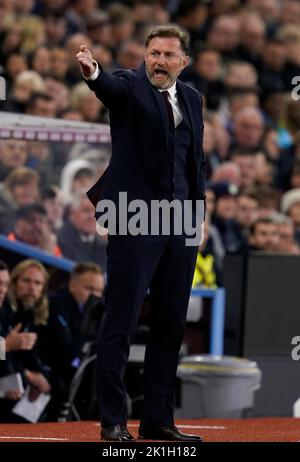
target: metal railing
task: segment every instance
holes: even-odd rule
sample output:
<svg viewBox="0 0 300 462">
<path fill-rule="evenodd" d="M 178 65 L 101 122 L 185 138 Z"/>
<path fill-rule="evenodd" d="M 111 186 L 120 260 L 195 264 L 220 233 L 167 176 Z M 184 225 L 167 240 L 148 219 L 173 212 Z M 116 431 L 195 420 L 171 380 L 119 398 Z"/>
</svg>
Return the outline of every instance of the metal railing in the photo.
<svg viewBox="0 0 300 462">
<path fill-rule="evenodd" d="M 204 298 L 208 298 L 212 299 L 211 306 L 211 316 L 210 335 L 209 350 L 209 354 L 214 355 L 220 356 L 223 354 L 224 336 L 224 328 L 225 306 L 225 289 L 223 288 L 214 289 L 202 288 L 194 288 L 191 292 L 191 296 L 196 296 Z"/>
</svg>

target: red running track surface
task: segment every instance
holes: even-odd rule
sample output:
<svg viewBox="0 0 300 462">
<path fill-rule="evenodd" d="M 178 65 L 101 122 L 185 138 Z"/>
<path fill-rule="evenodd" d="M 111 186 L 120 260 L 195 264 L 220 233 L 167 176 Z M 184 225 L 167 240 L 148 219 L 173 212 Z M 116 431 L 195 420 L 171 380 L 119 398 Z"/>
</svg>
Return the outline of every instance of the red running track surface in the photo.
<svg viewBox="0 0 300 462">
<path fill-rule="evenodd" d="M 292 418 L 276 418 L 246 419 L 240 420 L 230 419 L 232 420 L 215 419 L 180 420 L 175 423 L 179 429 L 187 433 L 196 434 L 201 435 L 206 442 L 300 442 L 300 419 Z M 100 427 L 97 422 L 91 422 L 83 421 L 81 422 L 53 423 L 27 424 L 0 424 L 0 442 L 41 442 L 45 441 L 50 442 L 99 442 Z M 138 425 L 138 421 L 130 421 L 128 427 L 133 436 L 137 436 Z"/>
</svg>

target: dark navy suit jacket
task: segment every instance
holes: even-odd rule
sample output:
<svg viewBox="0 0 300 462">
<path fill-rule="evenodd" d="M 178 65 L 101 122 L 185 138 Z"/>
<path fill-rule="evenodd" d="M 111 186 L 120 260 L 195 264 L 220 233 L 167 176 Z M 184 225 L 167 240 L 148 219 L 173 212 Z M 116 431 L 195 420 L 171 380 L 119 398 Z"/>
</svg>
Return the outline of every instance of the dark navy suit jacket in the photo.
<svg viewBox="0 0 300 462">
<path fill-rule="evenodd" d="M 143 63 L 137 70 L 119 70 L 111 74 L 102 70 L 95 81 L 86 80 L 90 88 L 110 111 L 110 120 L 112 143 L 112 155 L 109 166 L 99 180 L 87 193 L 89 198 L 95 207 L 100 199 L 109 199 L 118 204 L 118 191 L 126 191 L 128 195 L 128 200 L 141 199 L 148 201 L 154 198 L 159 199 L 160 180 L 162 172 L 162 160 L 168 151 L 168 117 L 166 105 L 158 90 L 150 82 L 147 77 Z M 203 133 L 202 102 L 199 92 L 177 79 L 177 96 L 186 108 L 192 130 L 192 165 L 189 176 L 190 199 L 204 199 L 205 177 L 205 162 L 202 149 Z"/>
</svg>

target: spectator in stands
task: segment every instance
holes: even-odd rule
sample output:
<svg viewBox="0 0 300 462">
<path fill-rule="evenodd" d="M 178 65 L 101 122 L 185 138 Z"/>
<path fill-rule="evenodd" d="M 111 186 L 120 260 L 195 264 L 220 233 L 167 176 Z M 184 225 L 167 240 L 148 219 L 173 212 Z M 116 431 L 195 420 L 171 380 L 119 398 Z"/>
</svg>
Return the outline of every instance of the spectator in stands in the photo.
<svg viewBox="0 0 300 462">
<path fill-rule="evenodd" d="M 103 306 L 102 298 L 105 284 L 103 272 L 99 266 L 94 263 L 88 262 L 77 263 L 71 274 L 67 287 L 58 289 L 52 293 L 49 299 L 50 315 L 49 323 L 50 331 L 54 341 L 51 342 L 52 348 L 48 351 L 49 362 L 55 371 L 57 375 L 62 377 L 68 384 L 79 364 L 79 359 L 82 354 L 83 343 L 94 336 L 95 337 L 102 312 Z M 90 309 L 92 310 L 91 315 L 96 324 L 93 326 L 88 323 L 87 330 L 84 326 Z"/>
<path fill-rule="evenodd" d="M 21 261 L 11 272 L 11 280 L 9 290 L 9 296 L 10 306 L 13 312 L 11 324 L 13 326 L 21 325 L 22 331 L 35 333 L 37 337 L 35 347 L 28 351 L 17 351 L 13 353 L 13 359 L 18 362 L 29 371 L 25 373 L 25 377 L 33 386 L 29 396 L 34 400 L 42 392 L 47 394 L 51 392 L 51 399 L 46 409 L 47 416 L 47 420 L 55 420 L 58 416 L 62 404 L 63 394 L 63 386 L 59 379 L 54 375 L 45 360 L 50 345 L 49 340 L 50 336 L 48 325 L 49 311 L 47 294 L 48 276 L 47 272 L 42 264 L 36 260 L 28 260 Z"/>
<path fill-rule="evenodd" d="M 192 85 L 202 94 L 206 97 L 206 105 L 208 109 L 217 110 L 219 107 L 225 91 L 225 86 L 221 79 L 222 72 L 221 63 L 221 54 L 212 48 L 206 47 L 202 47 L 196 54 L 193 63 L 185 69 L 183 71 L 181 75 L 181 80 Z"/>
<path fill-rule="evenodd" d="M 0 335 L 5 337 L 6 345 L 6 353 L 9 353 L 13 351 L 26 350 L 31 350 L 35 343 L 37 338 L 36 333 L 28 332 L 22 332 L 21 330 L 23 326 L 19 322 L 14 329 L 10 330 L 10 322 L 13 314 L 7 302 L 6 297 L 9 289 L 10 277 L 9 270 L 7 264 L 0 260 Z"/>
<path fill-rule="evenodd" d="M 67 31 L 66 23 L 66 19 L 63 11 L 56 10 L 50 11 L 50 10 L 44 15 L 45 32 L 46 38 L 45 43 L 50 47 L 58 46 L 59 47 L 64 45 L 66 37 Z"/>
<path fill-rule="evenodd" d="M 85 23 L 86 27 L 86 32 L 88 36 L 93 43 L 97 45 L 101 45 L 105 47 L 110 47 L 112 38 L 112 33 L 111 29 L 110 18 L 107 12 L 103 10 L 92 11 L 89 15 L 87 15 Z"/>
<path fill-rule="evenodd" d="M 104 106 L 97 98 L 93 92 L 92 94 L 83 81 L 74 86 L 71 95 L 71 108 L 80 111 L 83 117 L 83 121 L 96 122 L 100 122 L 102 113 L 104 110 Z"/>
<path fill-rule="evenodd" d="M 26 206 L 35 203 L 39 201 L 39 175 L 33 170 L 26 167 L 17 167 L 8 175 L 0 189 L 0 233 L 7 234 L 13 231 L 16 218 L 16 210 L 20 207 Z"/>
<path fill-rule="evenodd" d="M 50 50 L 51 71 L 50 75 L 54 78 L 64 81 L 66 73 L 68 68 L 68 64 L 67 55 L 66 51 L 62 48 L 57 47 Z"/>
<path fill-rule="evenodd" d="M 64 111 L 69 108 L 70 104 L 70 92 L 66 85 L 65 85 L 57 78 L 51 76 L 47 76 L 45 80 L 47 91 L 47 95 L 53 99 L 55 103 L 55 110 L 56 114 Z"/>
<path fill-rule="evenodd" d="M 56 241 L 56 236 L 51 231 L 48 223 L 46 211 L 44 207 L 38 204 L 33 204 L 19 208 L 16 213 L 16 221 L 14 231 L 8 234 L 8 239 L 21 242 L 38 248 L 55 256 L 60 257 L 62 252 Z"/>
<path fill-rule="evenodd" d="M 227 95 L 228 109 L 228 114 L 225 115 L 229 121 L 225 123 L 230 129 L 230 118 L 235 119 L 237 113 L 246 108 L 249 107 L 259 108 L 259 104 L 258 91 L 256 87 L 251 88 L 251 87 L 247 88 L 241 87 L 242 88 L 234 87 L 228 91 Z"/>
<path fill-rule="evenodd" d="M 286 63 L 286 56 L 284 43 L 280 40 L 276 38 L 272 38 L 267 40 L 265 44 L 262 57 L 263 57 L 263 62 L 259 74 L 259 84 L 263 92 L 272 90 L 275 87 L 279 88 L 283 88 L 284 86 L 283 70 Z"/>
<path fill-rule="evenodd" d="M 118 3 L 112 3 L 107 9 L 110 18 L 111 30 L 111 41 L 110 45 L 116 50 L 121 44 L 130 39 L 134 32 L 134 21 L 133 14 L 130 8 L 124 4 Z M 85 43 L 84 41 L 80 43 Z"/>
<path fill-rule="evenodd" d="M 240 44 L 238 48 L 238 55 L 240 60 L 242 61 L 251 63 L 256 69 L 260 69 L 262 62 L 262 58 L 261 58 L 265 42 L 266 32 L 266 25 L 260 15 L 255 12 L 250 13 L 247 11 L 243 16 L 241 22 L 241 27 Z"/>
<path fill-rule="evenodd" d="M 24 1 L 20 0 L 15 0 L 15 6 L 14 11 L 15 15 L 17 18 L 30 15 L 30 12 L 31 14 L 33 8 L 34 2 L 33 0 L 28 0 Z"/>
<path fill-rule="evenodd" d="M 290 217 L 283 214 L 278 214 L 276 217 L 277 224 L 279 237 L 278 250 L 280 252 L 296 255 L 300 255 L 300 248 L 295 239 L 295 227 L 293 222 Z"/>
<path fill-rule="evenodd" d="M 215 193 L 216 199 L 216 204 L 215 211 L 212 222 L 217 229 L 221 238 L 223 246 L 227 252 L 237 252 L 244 244 L 244 240 L 240 229 L 235 220 L 237 209 L 237 205 L 238 189 L 236 185 L 230 183 L 222 182 L 218 183 L 211 185 Z"/>
<path fill-rule="evenodd" d="M 273 214 L 274 212 L 278 212 L 279 208 L 279 193 L 274 188 L 266 184 L 256 185 L 256 194 L 259 205 L 259 216 L 264 216 Z"/>
<path fill-rule="evenodd" d="M 34 92 L 27 103 L 26 108 L 26 113 L 30 115 L 38 116 L 43 117 L 55 117 L 57 112 L 57 107 L 54 99 L 46 93 Z"/>
<path fill-rule="evenodd" d="M 96 233 L 96 226 L 94 216 L 94 208 L 84 193 L 79 193 L 73 197 L 68 209 L 68 216 L 66 221 L 58 233 L 58 242 L 64 256 L 77 262 L 86 261 L 96 262 L 100 264 L 101 268 L 106 272 L 106 241 Z"/>
<path fill-rule="evenodd" d="M 247 6 L 253 10 L 251 11 L 257 11 L 265 23 L 266 25 L 267 35 L 272 35 L 276 29 L 276 27 L 279 21 L 281 10 L 281 3 L 276 0 L 247 0 Z"/>
<path fill-rule="evenodd" d="M 300 5 L 298 1 L 296 0 L 285 0 L 282 5 L 281 13 L 280 18 L 280 22 L 283 24 L 287 23 L 292 24 L 292 23 L 299 24 L 300 20 Z"/>
<path fill-rule="evenodd" d="M 48 188 L 42 191 L 42 204 L 46 210 L 48 222 L 50 228 L 53 233 L 56 233 L 62 225 L 63 221 L 63 217 L 64 207 L 63 198 L 61 190 L 57 186 L 53 185 Z"/>
<path fill-rule="evenodd" d="M 144 48 L 143 44 L 142 44 L 137 41 L 131 40 L 127 40 L 129 41 L 123 43 L 118 50 L 116 58 L 116 67 L 118 68 L 131 69 L 135 69 L 139 67 L 142 63 L 144 59 Z"/>
<path fill-rule="evenodd" d="M 237 199 L 237 207 L 235 217 L 235 219 L 240 228 L 242 234 L 246 239 L 249 236 L 250 228 L 256 221 L 258 217 L 259 207 L 258 201 L 256 195 L 254 191 L 249 189 L 241 192 Z"/>
<path fill-rule="evenodd" d="M 9 55 L 6 61 L 5 66 L 5 73 L 7 86 L 7 90 L 10 91 L 11 85 L 12 83 L 21 72 L 29 70 L 28 69 L 28 62 L 27 57 L 19 53 L 14 53 L 10 55 Z"/>
<path fill-rule="evenodd" d="M 33 54 L 31 58 L 31 66 L 32 70 L 33 70 L 43 77 L 45 77 L 49 74 L 51 67 L 50 54 L 50 50 L 45 46 L 41 46 L 34 50 Z"/>
<path fill-rule="evenodd" d="M 300 36 L 299 25 L 289 23 L 279 28 L 278 37 L 284 44 L 287 58 L 286 64 L 284 68 L 284 82 L 286 90 L 291 91 L 294 86 L 292 81 L 294 76 L 300 75 L 300 63 L 298 50 L 300 45 Z"/>
<path fill-rule="evenodd" d="M 169 12 L 166 8 L 166 2 L 161 2 L 160 0 L 148 1 L 139 0 L 135 2 L 134 1 L 132 10 L 135 20 L 136 25 L 148 23 L 162 25 L 167 23 L 170 21 L 170 17 Z"/>
<path fill-rule="evenodd" d="M 204 2 L 200 0 L 181 0 L 178 2 L 178 6 L 174 14 L 174 17 L 177 23 L 183 27 L 189 32 L 191 43 L 192 48 L 197 45 L 198 42 L 203 40 L 205 36 L 205 28 L 209 13 L 208 9 L 208 5 Z"/>
<path fill-rule="evenodd" d="M 85 33 L 85 22 L 88 16 L 96 10 L 97 6 L 97 0 L 88 0 L 83 2 L 82 0 L 72 0 L 68 9 L 65 16 L 67 21 L 67 27 L 68 33 L 72 34 L 80 32 Z"/>
<path fill-rule="evenodd" d="M 264 121 L 261 114 L 259 110 L 253 107 L 249 107 L 241 110 L 237 113 L 234 121 L 233 134 L 232 147 L 242 148 L 249 149 L 259 149 L 261 145 L 265 126 Z"/>
<path fill-rule="evenodd" d="M 252 187 L 254 186 L 256 178 L 255 159 L 254 153 L 248 150 L 239 149 L 235 149 L 230 156 L 231 161 L 238 165 L 240 169 L 241 178 L 240 187 L 242 189 Z"/>
<path fill-rule="evenodd" d="M 212 126 L 215 143 L 215 148 L 220 158 L 221 162 L 227 159 L 230 146 L 230 135 L 224 123 L 221 112 L 215 113 L 210 112 L 210 113 L 205 114 L 205 120 L 207 117 Z"/>
<path fill-rule="evenodd" d="M 283 86 L 279 87 L 274 86 L 273 89 L 265 90 L 264 94 L 261 98 L 261 103 L 266 124 L 276 129 L 278 134 L 278 141 L 279 145 L 283 148 L 289 148 L 292 144 L 292 138 L 290 134 L 287 129 L 284 125 L 286 125 L 286 115 L 288 100 Z"/>
<path fill-rule="evenodd" d="M 295 235 L 297 243 L 300 245 L 300 189 L 296 188 L 286 192 L 281 199 L 281 211 L 290 217 L 294 225 L 295 229 Z"/>
<path fill-rule="evenodd" d="M 27 144 L 26 141 L 13 139 L 2 139 L 0 142 L 0 181 L 3 181 L 13 169 L 20 167 L 25 165 L 27 160 L 28 154 Z"/>
<path fill-rule="evenodd" d="M 76 158 L 69 161 L 64 167 L 61 173 L 60 184 L 64 199 L 65 203 L 68 203 L 71 199 L 73 195 L 79 192 L 86 192 L 93 183 L 95 176 L 95 171 L 94 167 L 92 163 L 82 158 Z"/>
<path fill-rule="evenodd" d="M 22 40 L 20 48 L 21 52 L 27 55 L 32 53 L 41 45 L 45 44 L 45 36 L 44 23 L 41 18 L 33 15 L 26 15 L 18 21 L 21 27 L 21 32 Z"/>
<path fill-rule="evenodd" d="M 218 183 L 225 182 L 230 183 L 234 185 L 238 188 L 240 187 L 241 183 L 241 174 L 240 167 L 233 162 L 227 161 L 218 166 L 214 171 L 211 178 L 213 182 Z"/>
<path fill-rule="evenodd" d="M 46 326 L 49 315 L 47 292 L 48 276 L 47 272 L 41 263 L 35 260 L 28 259 L 21 262 L 14 268 L 11 274 L 11 282 L 9 292 L 9 298 L 11 307 L 15 314 L 14 317 L 15 324 L 21 323 L 23 329 L 28 331 L 32 330 L 32 326 Z M 39 342 L 44 342 L 42 337 Z"/>
<path fill-rule="evenodd" d="M 210 178 L 217 167 L 219 167 L 221 163 L 221 159 L 218 150 L 217 140 L 216 140 L 213 123 L 213 120 L 207 116 L 206 116 L 204 120 L 204 128 L 203 145 L 203 149 L 207 164 L 207 177 Z"/>
<path fill-rule="evenodd" d="M 272 186 L 275 180 L 275 174 L 276 172 L 274 163 L 269 160 L 265 152 L 261 151 L 256 151 L 254 154 L 255 181 L 256 185 L 263 185 L 263 184 L 267 185 Z"/>
<path fill-rule="evenodd" d="M 16 326 L 14 328 L 10 325 L 13 313 L 7 302 L 6 297 L 9 287 L 10 277 L 8 267 L 3 261 L 0 261 L 0 336 L 5 337 L 6 361 L 0 361 L 0 378 L 15 372 L 22 373 L 24 382 L 26 380 L 25 375 L 31 376 L 30 371 L 23 370 L 20 364 L 13 360 L 12 353 L 18 351 L 27 351 L 32 349 L 36 341 L 37 337 L 36 333 L 28 332 L 20 332 L 22 327 L 20 323 Z M 18 418 L 11 413 L 11 409 L 15 404 L 16 401 L 21 398 L 22 394 L 20 389 L 9 389 L 0 400 L 0 422 L 8 422 Z"/>
<path fill-rule="evenodd" d="M 5 24 L 3 28 L 1 43 L 1 52 L 2 50 L 1 62 L 5 62 L 11 53 L 19 53 L 20 51 L 22 40 L 22 32 L 21 25 L 17 22 L 13 23 L 5 21 Z"/>
<path fill-rule="evenodd" d="M 113 55 L 111 51 L 108 47 L 104 47 L 103 45 L 97 44 L 99 45 L 95 45 L 93 49 L 95 58 L 96 59 L 98 63 L 99 61 L 103 63 L 103 68 L 106 69 L 112 69 L 113 67 Z"/>
<path fill-rule="evenodd" d="M 240 38 L 240 25 L 239 21 L 237 17 L 233 15 L 221 15 L 213 20 L 213 21 L 207 35 L 207 44 L 211 47 L 215 49 L 222 54 L 223 58 L 227 60 L 236 58 L 237 54 L 236 53 Z"/>
<path fill-rule="evenodd" d="M 245 88 L 252 89 L 256 87 L 258 77 L 255 68 L 250 64 L 246 62 L 236 61 L 232 61 L 227 64 L 224 80 L 225 85 L 228 90 L 231 91 L 236 88 L 240 89 L 241 88 Z"/>
<path fill-rule="evenodd" d="M 279 241 L 279 235 L 278 228 L 275 217 L 271 215 L 266 215 L 258 218 L 255 222 L 250 228 L 250 233 L 248 241 L 249 245 L 248 250 L 271 251 L 273 252 L 278 251 Z"/>
<path fill-rule="evenodd" d="M 3 102 L 1 106 L 2 110 L 10 112 L 24 113 L 28 102 L 31 96 L 35 92 L 44 92 L 46 88 L 44 80 L 39 74 L 33 71 L 29 70 L 28 71 L 24 71 L 17 75 L 14 81 L 11 91 L 8 95 L 7 100 Z"/>
</svg>

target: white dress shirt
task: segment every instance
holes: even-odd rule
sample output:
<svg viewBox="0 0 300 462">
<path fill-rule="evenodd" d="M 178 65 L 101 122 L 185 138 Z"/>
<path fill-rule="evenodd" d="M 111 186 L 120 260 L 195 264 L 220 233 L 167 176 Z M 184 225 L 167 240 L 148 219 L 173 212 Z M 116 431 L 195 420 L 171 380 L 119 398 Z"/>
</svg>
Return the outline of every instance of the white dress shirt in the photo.
<svg viewBox="0 0 300 462">
<path fill-rule="evenodd" d="M 179 106 L 177 95 L 176 82 L 169 88 L 167 89 L 159 89 L 159 92 L 167 91 L 168 93 L 168 99 L 172 107 L 175 127 L 177 127 L 181 122 L 183 118 Z"/>
</svg>

